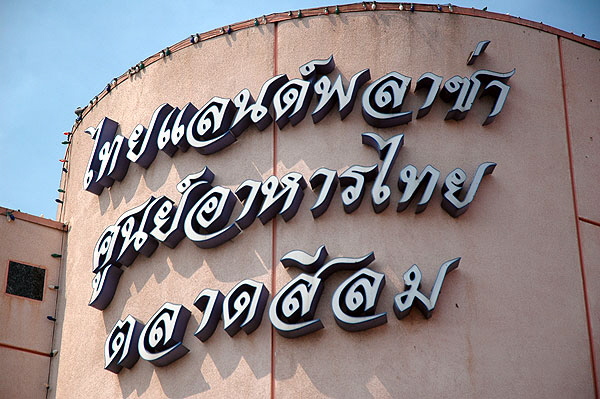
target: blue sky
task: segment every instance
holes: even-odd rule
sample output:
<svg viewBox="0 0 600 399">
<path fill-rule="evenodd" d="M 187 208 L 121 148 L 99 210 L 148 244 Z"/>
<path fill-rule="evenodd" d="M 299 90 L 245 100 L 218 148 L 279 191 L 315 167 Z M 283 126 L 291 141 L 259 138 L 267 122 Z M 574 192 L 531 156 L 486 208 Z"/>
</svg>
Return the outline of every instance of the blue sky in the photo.
<svg viewBox="0 0 600 399">
<path fill-rule="evenodd" d="M 50 218 L 55 218 L 61 170 L 60 160 L 65 152 L 63 132 L 71 130 L 75 117 L 73 109 L 86 105 L 112 78 L 121 74 L 141 60 L 193 34 L 270 13 L 337 4 L 329 0 L 315 1 L 260 0 L 250 1 L 126 1 L 53 1 L 1 0 L 0 8 L 0 206 Z M 497 0 L 493 1 L 456 1 L 458 6 L 480 8 L 537 21 L 600 41 L 600 0 L 588 0 L 567 2 L 552 0 Z"/>
</svg>

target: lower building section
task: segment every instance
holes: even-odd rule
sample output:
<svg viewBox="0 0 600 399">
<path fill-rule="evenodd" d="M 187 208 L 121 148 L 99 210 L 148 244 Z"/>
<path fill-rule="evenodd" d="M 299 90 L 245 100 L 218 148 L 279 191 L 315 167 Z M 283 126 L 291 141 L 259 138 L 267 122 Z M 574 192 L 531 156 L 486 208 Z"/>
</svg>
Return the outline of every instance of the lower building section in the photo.
<svg viewBox="0 0 600 399">
<path fill-rule="evenodd" d="M 38 354 L 19 349 L 5 347 L 0 344 L 0 396 L 3 398 L 29 398 L 33 399 L 46 397 L 48 384 L 48 375 L 50 364 L 50 356 Z"/>
</svg>

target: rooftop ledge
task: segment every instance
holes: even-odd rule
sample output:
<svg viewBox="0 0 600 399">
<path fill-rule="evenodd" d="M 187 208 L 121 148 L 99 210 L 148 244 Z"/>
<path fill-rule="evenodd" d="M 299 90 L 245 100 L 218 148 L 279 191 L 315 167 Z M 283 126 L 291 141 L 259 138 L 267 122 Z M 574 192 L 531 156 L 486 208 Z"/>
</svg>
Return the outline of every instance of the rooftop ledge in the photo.
<svg viewBox="0 0 600 399">
<path fill-rule="evenodd" d="M 100 93 L 91 100 L 89 105 L 84 107 L 81 117 L 73 124 L 72 132 L 76 129 L 83 119 L 99 101 L 115 87 L 127 80 L 129 76 L 133 76 L 142 69 L 176 52 L 200 42 L 257 26 L 271 24 L 284 21 L 319 16 L 323 16 L 359 12 L 379 12 L 383 11 L 408 12 L 424 12 L 456 14 L 507 22 L 539 30 L 595 48 L 600 50 L 600 42 L 576 35 L 545 24 L 505 14 L 490 12 L 473 8 L 467 8 L 448 4 L 444 5 L 436 4 L 397 3 L 371 1 L 342 5 L 338 5 L 296 10 L 270 14 L 218 28 L 202 33 L 193 34 L 189 37 L 145 59 L 118 77 L 114 78 Z"/>
<path fill-rule="evenodd" d="M 0 215 L 7 217 L 10 215 L 14 216 L 15 220 L 20 220 L 44 226 L 63 231 L 67 231 L 69 227 L 61 222 L 36 216 L 26 213 L 15 210 L 12 210 L 4 207 L 0 207 Z"/>
</svg>

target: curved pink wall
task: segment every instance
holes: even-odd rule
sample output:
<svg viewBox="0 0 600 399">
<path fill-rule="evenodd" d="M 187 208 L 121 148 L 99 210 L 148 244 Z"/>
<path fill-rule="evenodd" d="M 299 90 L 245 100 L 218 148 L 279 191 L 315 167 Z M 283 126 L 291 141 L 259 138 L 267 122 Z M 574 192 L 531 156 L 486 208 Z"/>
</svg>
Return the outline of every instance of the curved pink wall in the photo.
<svg viewBox="0 0 600 399">
<path fill-rule="evenodd" d="M 150 65 L 106 94 L 85 116 L 73 133 L 62 220 L 70 226 L 66 269 L 59 305 L 60 356 L 51 363 L 55 397 L 208 397 L 249 396 L 397 397 L 407 395 L 423 397 L 590 397 L 594 395 L 592 348 L 598 359 L 598 281 L 600 249 L 596 244 L 599 228 L 599 67 L 597 49 L 545 32 L 507 22 L 446 13 L 372 11 L 289 20 L 242 30 L 190 46 Z M 481 126 L 493 103 L 479 99 L 464 121 L 443 121 L 449 105 L 438 99 L 427 117 L 394 128 L 380 129 L 368 125 L 361 116 L 360 95 L 351 114 L 342 122 L 334 109 L 317 125 L 308 116 L 295 127 L 248 129 L 231 147 L 207 157 L 192 150 L 169 157 L 161 151 L 148 170 L 132 164 L 126 177 L 98 196 L 81 189 L 93 141 L 83 131 L 106 116 L 120 123 L 120 133 L 127 136 L 139 122 L 146 126 L 154 110 L 164 102 L 181 107 L 191 100 L 198 108 L 214 96 L 232 98 L 244 87 L 256 95 L 264 81 L 281 72 L 297 78 L 299 65 L 334 54 L 336 65 L 332 80 L 341 72 L 346 83 L 354 73 L 370 67 L 372 81 L 393 70 L 417 80 L 424 71 L 448 77 L 469 75 L 480 68 L 504 73 L 516 68 L 506 106 L 491 126 Z M 286 223 L 279 217 L 263 226 L 258 220 L 234 240 L 215 249 L 201 250 L 185 239 L 173 250 L 161 244 L 151 258 L 141 256 L 123 273 L 113 301 L 104 312 L 87 306 L 91 291 L 93 248 L 102 231 L 122 214 L 152 196 L 165 195 L 178 202 L 177 182 L 206 165 L 216 174 L 215 184 L 233 188 L 246 179 L 262 180 L 296 170 L 307 180 L 319 166 L 343 171 L 352 164 L 370 165 L 379 161 L 374 150 L 360 143 L 362 132 L 376 132 L 386 138 L 403 132 L 406 140 L 388 180 L 393 195 L 390 207 L 378 215 L 371 210 L 369 188 L 360 208 L 350 215 L 344 213 L 338 190 L 329 210 L 315 221 L 309 211 L 316 197 L 308 187 L 297 216 Z M 286 339 L 272 331 L 267 308 L 260 327 L 250 335 L 227 336 L 221 324 L 205 344 L 192 336 L 203 314 L 193 306 L 194 297 L 206 287 L 226 292 L 246 277 L 265 283 L 272 296 L 299 272 L 282 267 L 278 259 L 293 248 L 311 252 L 324 243 L 332 256 L 361 256 L 373 250 L 377 258 L 370 268 L 387 276 L 377 311 L 388 312 L 388 323 L 356 334 L 338 328 L 329 305 L 335 288 L 352 273 L 338 273 L 327 280 L 317 313 L 326 328 L 298 339 Z M 103 343 L 116 321 L 130 314 L 145 323 L 165 301 L 182 304 L 193 312 L 183 340 L 190 353 L 163 369 L 142 360 L 117 375 L 104 370 Z M 472 176 L 479 164 L 488 160 L 499 164 L 492 175 L 485 177 L 469 211 L 456 220 L 441 209 L 441 180 L 425 213 L 415 215 L 413 205 L 401 214 L 394 210 L 400 194 L 395 184 L 401 168 L 410 163 L 421 169 L 430 163 L 442 172 L 440 180 L 458 166 Z M 393 315 L 393 297 L 403 290 L 402 274 L 414 263 L 423 270 L 424 292 L 428 292 L 443 261 L 461 256 L 461 266 L 448 277 L 432 318 L 426 321 L 416 309 L 402 321 Z M 492 42 L 475 66 L 466 66 L 466 58 L 480 39 Z M 403 109 L 416 111 L 424 98 L 411 92 Z"/>
</svg>

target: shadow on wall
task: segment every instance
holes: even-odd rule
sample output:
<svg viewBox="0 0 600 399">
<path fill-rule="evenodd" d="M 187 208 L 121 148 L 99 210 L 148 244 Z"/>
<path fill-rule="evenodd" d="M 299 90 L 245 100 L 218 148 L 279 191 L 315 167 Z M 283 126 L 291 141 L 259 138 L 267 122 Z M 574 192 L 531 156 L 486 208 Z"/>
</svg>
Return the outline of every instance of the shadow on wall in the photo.
<svg viewBox="0 0 600 399">
<path fill-rule="evenodd" d="M 184 397 L 211 389 L 202 372 L 204 364 L 210 371 L 212 361 L 220 379 L 229 379 L 239 368 L 248 367 L 256 381 L 270 375 L 270 324 L 265 314 L 260 329 L 249 336 L 241 334 L 231 339 L 220 327 L 207 343 L 198 342 L 192 336 L 201 319 L 200 313 L 191 306 L 194 297 L 204 288 L 224 288 L 193 284 L 192 279 L 200 269 L 208 267 L 200 273 L 205 277 L 212 275 L 217 282 L 227 282 L 229 288 L 237 282 L 247 278 L 257 278 L 268 281 L 270 267 L 272 227 L 256 221 L 239 239 L 244 241 L 244 246 L 232 240 L 215 249 L 201 250 L 184 238 L 175 251 L 161 244 L 151 258 L 139 257 L 134 264 L 125 271 L 112 303 L 103 313 L 107 335 L 131 298 L 130 287 L 134 285 L 136 291 L 141 291 L 153 276 L 159 285 L 173 272 L 189 281 L 190 293 L 184 296 L 165 291 L 162 300 L 181 303 L 193 312 L 193 320 L 188 325 L 184 343 L 191 352 L 165 369 L 154 366 L 142 360 L 131 370 L 123 370 L 119 375 L 123 395 L 127 396 L 135 391 L 143 393 L 148 390 L 154 369 L 167 397 Z M 284 354 L 286 346 L 293 345 L 293 356 L 276 363 L 276 379 L 283 381 L 294 377 L 300 367 L 320 392 L 336 397 L 359 394 L 370 395 L 370 384 L 380 383 L 389 390 L 398 386 L 388 368 L 393 359 L 382 362 L 370 347 L 380 347 L 382 339 L 408 335 L 417 335 L 435 327 L 435 321 L 426 321 L 417 313 L 401 323 L 392 316 L 393 296 L 403 290 L 401 274 L 411 264 L 401 265 L 403 270 L 395 277 L 385 270 L 389 279 L 378 308 L 380 312 L 388 311 L 388 324 L 371 330 L 357 333 L 349 333 L 336 327 L 329 305 L 333 291 L 351 272 L 343 272 L 328 282 L 316 317 L 323 317 L 327 329 L 298 339 L 290 340 L 276 336 L 276 345 Z M 341 228 L 349 223 L 361 226 L 365 221 L 396 214 L 392 205 L 380 215 L 374 214 L 367 196 L 359 209 L 350 216 L 343 213 L 338 191 L 331 205 L 332 210 L 315 221 L 310 215 L 309 207 L 314 203 L 314 194 L 304 200 L 299 211 L 305 216 L 280 225 L 284 231 L 314 233 L 320 236 L 327 236 L 327 229 L 335 226 L 336 219 L 344 221 Z M 337 364 L 358 363 L 359 369 L 353 374 L 344 376 L 345 384 L 332 384 L 320 371 L 325 357 L 313 355 L 320 352 L 333 355 L 325 359 L 333 368 Z M 311 169 L 303 160 L 290 168 L 310 175 Z M 412 347 L 435 359 L 432 349 L 423 349 L 420 343 Z M 390 349 L 400 357 L 407 346 L 403 343 L 401 347 Z M 375 365 L 372 372 L 365 372 L 362 362 Z M 376 260 L 373 269 L 380 271 L 393 265 L 379 265 Z M 433 271 L 429 269 L 425 279 L 431 284 Z M 286 273 L 282 266 L 277 264 L 278 273 Z M 371 149 L 365 148 L 366 155 L 373 155 Z M 278 169 L 288 170 L 282 162 Z M 367 237 L 367 245 L 375 244 L 369 242 L 374 237 Z M 455 221 L 446 215 L 448 223 Z M 297 271 L 290 274 L 289 282 Z M 430 291 L 430 284 L 423 292 Z M 320 225 L 326 231 L 318 231 Z M 332 236 L 332 240 L 344 239 Z M 347 256 L 363 255 L 354 253 Z"/>
<path fill-rule="evenodd" d="M 396 398 L 403 393 L 398 391 L 405 373 L 413 378 L 415 373 L 421 375 L 424 384 L 435 384 L 435 371 L 454 362 L 462 362 L 462 357 L 473 358 L 473 350 L 468 335 L 464 335 L 464 344 L 455 350 L 458 358 L 438 359 L 435 344 L 428 346 L 428 341 L 440 340 L 432 332 L 441 330 L 440 326 L 448 322 L 440 312 L 428 321 L 416 310 L 407 318 L 399 322 L 390 311 L 393 295 L 401 289 L 393 283 L 384 288 L 378 311 L 388 311 L 388 324 L 365 331 L 352 333 L 339 329 L 334 320 L 329 304 L 334 290 L 341 281 L 349 276 L 352 272 L 341 272 L 325 289 L 315 318 L 321 318 L 326 328 L 301 338 L 287 339 L 275 334 L 276 366 L 275 384 L 285 384 L 287 380 L 293 380 L 299 373 L 306 376 L 312 385 L 301 391 L 310 396 L 316 389 L 320 395 L 337 398 L 378 396 L 384 393 Z M 192 316 L 185 335 L 184 344 L 191 350 L 188 354 L 165 368 L 156 367 L 140 359 L 134 368 L 122 370 L 118 377 L 123 398 L 133 394 L 155 394 L 148 391 L 154 372 L 159 380 L 163 395 L 170 398 L 183 398 L 213 390 L 216 396 L 226 384 L 240 384 L 240 392 L 251 397 L 261 397 L 257 392 L 267 393 L 270 386 L 269 376 L 271 371 L 271 326 L 266 313 L 258 330 L 250 335 L 242 334 L 230 337 L 223 331 L 221 321 L 214 334 L 205 344 L 193 338 L 193 333 L 201 318 L 196 310 Z M 410 351 L 427 360 L 418 369 L 401 359 Z M 445 313 L 471 313 L 442 298 L 440 305 L 446 308 Z M 448 290 L 459 292 L 464 289 L 464 278 L 447 281 Z M 393 346 L 388 347 L 388 355 L 381 356 L 381 343 L 390 343 L 390 338 L 394 339 Z M 461 376 L 458 380 L 470 378 L 470 372 L 457 371 Z M 338 371 L 335 380 L 331 380 L 332 369 Z M 400 280 L 399 274 L 391 280 Z M 412 338 L 426 336 L 425 340 Z M 430 290 L 430 283 L 424 290 Z M 380 269 L 376 263 L 373 268 Z M 279 271 L 284 269 L 278 264 Z"/>
<path fill-rule="evenodd" d="M 244 333 L 240 336 L 230 337 L 223 331 L 217 331 L 208 343 L 204 344 L 194 338 L 193 333 L 199 322 L 193 315 L 186 331 L 184 343 L 191 350 L 188 354 L 165 368 L 155 367 L 151 363 L 140 360 L 136 366 L 130 370 L 123 369 L 119 375 L 119 381 L 123 397 L 129 397 L 134 391 L 139 395 L 147 393 L 154 371 L 159 380 L 162 391 L 161 395 L 171 398 L 184 398 L 220 387 L 211 387 L 204 376 L 203 371 L 215 369 L 219 375 L 210 375 L 211 380 L 225 380 L 232 377 L 236 370 L 241 369 L 245 381 L 240 381 L 240 392 L 251 392 L 254 384 L 269 384 L 269 381 L 258 382 L 270 375 L 270 363 L 269 342 L 266 338 L 270 335 L 268 323 L 264 320 L 259 329 L 247 337 Z M 260 347 L 261 351 L 252 350 Z M 252 373 L 252 377 L 247 374 Z"/>
</svg>

